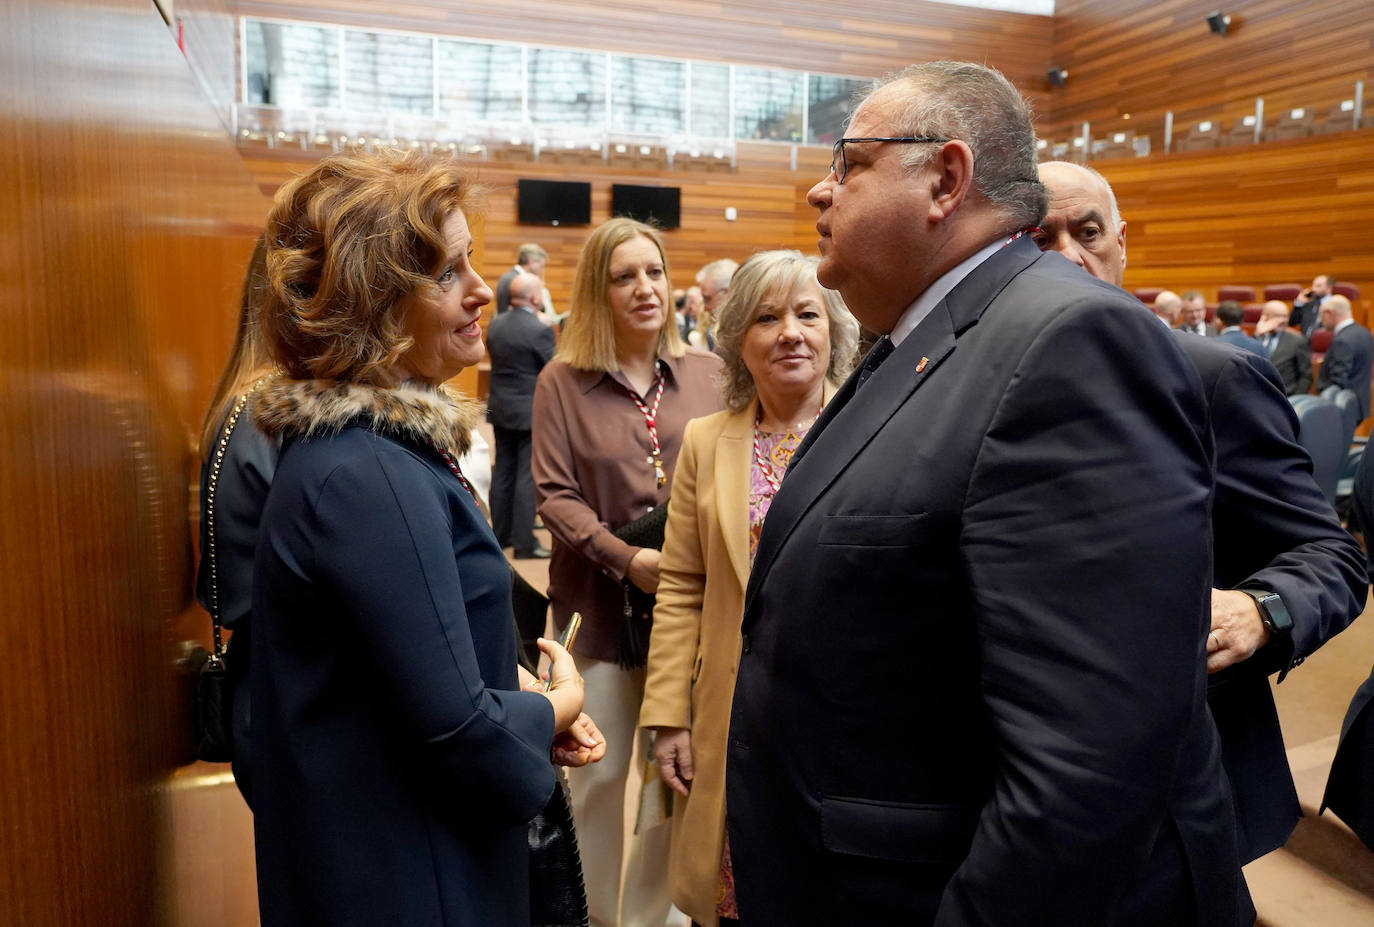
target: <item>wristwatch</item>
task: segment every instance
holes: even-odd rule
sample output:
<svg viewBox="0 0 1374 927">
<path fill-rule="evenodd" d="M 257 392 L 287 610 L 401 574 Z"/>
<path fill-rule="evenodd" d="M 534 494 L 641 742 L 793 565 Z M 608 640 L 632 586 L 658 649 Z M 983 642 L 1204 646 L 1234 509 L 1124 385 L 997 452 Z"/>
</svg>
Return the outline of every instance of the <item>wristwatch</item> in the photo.
<svg viewBox="0 0 1374 927">
<path fill-rule="evenodd" d="M 1252 597 L 1256 603 L 1262 622 L 1272 635 L 1290 634 L 1293 626 L 1293 620 L 1280 595 L 1269 590 L 1249 588 L 1242 588 L 1238 590 Z"/>
</svg>

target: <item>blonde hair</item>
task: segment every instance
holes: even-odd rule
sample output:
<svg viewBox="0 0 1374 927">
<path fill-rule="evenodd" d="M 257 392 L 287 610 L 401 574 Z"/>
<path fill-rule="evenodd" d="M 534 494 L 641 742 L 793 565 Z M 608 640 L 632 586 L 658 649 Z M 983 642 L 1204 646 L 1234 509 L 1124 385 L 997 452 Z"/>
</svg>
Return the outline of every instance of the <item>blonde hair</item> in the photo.
<svg viewBox="0 0 1374 927">
<path fill-rule="evenodd" d="M 269 372 L 273 366 L 261 333 L 261 303 L 266 286 L 265 256 L 266 250 L 264 238 L 260 236 L 253 251 L 243 285 L 238 322 L 231 354 L 222 372 L 202 424 L 199 447 L 202 459 L 212 453 L 221 423 L 236 400 L 255 381 Z"/>
<path fill-rule="evenodd" d="M 728 408 L 736 413 L 746 407 L 756 394 L 755 382 L 742 358 L 741 347 L 744 335 L 757 316 L 758 307 L 769 293 L 781 290 L 790 296 L 802 285 L 810 283 L 817 285 L 822 295 L 829 322 L 830 356 L 825 378 L 833 384 L 839 384 L 851 371 L 858 352 L 859 326 L 837 291 L 820 286 L 816 279 L 817 257 L 804 255 L 797 250 L 776 250 L 756 253 L 742 264 L 732 278 L 729 292 L 716 320 L 715 350 L 725 363 L 720 375 L 723 397 Z"/>
<path fill-rule="evenodd" d="M 414 151 L 385 150 L 332 155 L 280 189 L 267 222 L 267 285 L 262 318 L 265 339 L 276 362 L 294 379 L 336 379 L 387 387 L 395 385 L 394 364 L 413 342 L 403 328 L 405 310 L 413 298 L 430 299 L 438 291 L 434 277 L 451 257 L 441 226 L 456 211 L 470 211 L 479 193 L 457 161 Z"/>
<path fill-rule="evenodd" d="M 575 273 L 569 311 L 560 339 L 557 356 L 574 368 L 606 372 L 618 370 L 613 317 L 608 298 L 611 256 L 617 247 L 638 237 L 649 239 L 656 247 L 663 265 L 665 288 L 671 293 L 670 268 L 663 244 L 656 230 L 650 226 L 632 219 L 622 217 L 609 220 L 593 231 L 582 248 Z M 665 317 L 657 351 L 666 350 L 673 357 L 681 357 L 685 351 L 670 304 L 665 306 Z"/>
</svg>

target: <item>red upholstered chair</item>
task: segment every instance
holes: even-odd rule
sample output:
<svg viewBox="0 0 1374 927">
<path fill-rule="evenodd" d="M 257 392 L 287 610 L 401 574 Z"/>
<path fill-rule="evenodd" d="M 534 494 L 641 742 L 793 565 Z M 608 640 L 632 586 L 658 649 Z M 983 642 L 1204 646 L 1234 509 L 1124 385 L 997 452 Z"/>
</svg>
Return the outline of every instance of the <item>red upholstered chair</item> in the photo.
<svg viewBox="0 0 1374 927">
<path fill-rule="evenodd" d="M 1264 286 L 1264 300 L 1283 300 L 1291 303 L 1302 291 L 1303 287 L 1298 283 L 1268 285 Z"/>
<path fill-rule="evenodd" d="M 1223 285 L 1218 288 L 1218 302 L 1231 300 L 1243 303 L 1254 302 L 1256 298 L 1254 288 L 1250 286 L 1236 285 Z"/>
<path fill-rule="evenodd" d="M 1333 285 L 1332 289 L 1334 293 L 1344 296 L 1353 302 L 1360 298 L 1360 292 L 1357 286 L 1349 283 L 1338 282 Z"/>
<path fill-rule="evenodd" d="M 1210 323 L 1215 321 L 1216 311 L 1218 307 L 1217 303 L 1207 303 L 1205 306 L 1205 321 Z"/>
<path fill-rule="evenodd" d="M 1324 355 L 1329 348 L 1332 340 L 1332 332 L 1328 329 L 1322 328 L 1318 328 L 1312 332 L 1310 340 L 1310 346 L 1315 359 L 1317 355 Z"/>
<path fill-rule="evenodd" d="M 1147 287 L 1145 288 L 1138 288 L 1133 291 L 1133 295 L 1142 302 L 1152 306 L 1155 300 L 1164 289 L 1156 287 Z"/>
<path fill-rule="evenodd" d="M 1260 319 L 1262 312 L 1264 306 L 1260 303 L 1251 303 L 1244 306 L 1244 315 L 1242 324 L 1248 327 L 1247 330 L 1252 330 Z"/>
</svg>

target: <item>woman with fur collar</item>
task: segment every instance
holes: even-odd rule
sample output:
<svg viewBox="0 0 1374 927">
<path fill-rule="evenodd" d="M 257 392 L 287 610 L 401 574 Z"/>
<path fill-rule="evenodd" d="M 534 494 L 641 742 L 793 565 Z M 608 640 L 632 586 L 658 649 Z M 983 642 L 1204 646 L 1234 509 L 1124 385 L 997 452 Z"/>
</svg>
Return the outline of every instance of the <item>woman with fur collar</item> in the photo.
<svg viewBox="0 0 1374 927">
<path fill-rule="evenodd" d="M 254 585 L 251 730 L 259 900 L 262 925 L 529 924 L 527 823 L 547 802 L 556 783 L 550 757 L 574 765 L 598 759 L 606 744 L 581 712 L 583 684 L 570 655 L 553 641 L 539 641 L 551 661 L 549 692 L 521 690 L 535 681 L 517 668 L 508 565 L 458 465 L 476 420 L 475 407 L 443 383 L 484 356 L 479 318 L 492 293 L 470 263 L 473 188 L 456 162 L 409 152 L 335 155 L 281 189 L 267 225 L 267 289 L 262 309 L 263 336 L 282 373 L 261 385 L 253 410 L 255 422 L 283 448 L 261 518 Z"/>
</svg>

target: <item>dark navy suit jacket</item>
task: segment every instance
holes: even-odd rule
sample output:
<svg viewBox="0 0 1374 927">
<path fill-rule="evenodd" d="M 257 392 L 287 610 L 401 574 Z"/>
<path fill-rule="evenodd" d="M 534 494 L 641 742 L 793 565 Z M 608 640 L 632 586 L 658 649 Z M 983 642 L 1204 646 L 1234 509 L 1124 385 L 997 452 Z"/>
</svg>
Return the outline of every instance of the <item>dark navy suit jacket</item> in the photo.
<svg viewBox="0 0 1374 927">
<path fill-rule="evenodd" d="M 1371 365 L 1374 361 L 1374 339 L 1368 330 L 1356 323 L 1347 326 L 1336 332 L 1322 362 L 1318 377 L 1319 390 L 1331 385 L 1351 390 L 1356 394 L 1361 421 L 1370 415 Z"/>
<path fill-rule="evenodd" d="M 556 338 L 553 331 L 531 312 L 517 306 L 517 311 L 503 313 L 492 319 L 487 329 L 487 345 L 491 360 L 491 369 L 488 400 L 488 418 L 496 427 L 525 431 L 531 430 L 533 398 L 539 373 L 556 351 Z"/>
<path fill-rule="evenodd" d="M 761 924 L 1118 925 L 1198 924 L 1232 927 L 1252 912 L 1239 870 L 1233 817 L 1214 726 L 1205 707 L 1205 652 L 1211 581 L 1211 442 L 1199 377 L 1154 316 L 1137 301 L 1025 239 L 1000 250 L 953 289 L 856 393 L 852 376 L 799 448 L 765 523 L 749 584 L 727 762 L 728 826 L 741 918 Z"/>
<path fill-rule="evenodd" d="M 1237 809 L 1243 861 L 1247 862 L 1283 845 L 1301 816 L 1268 676 L 1277 671 L 1280 678 L 1361 614 L 1366 585 L 1360 552 L 1311 476 L 1310 456 L 1297 442 L 1297 420 L 1274 368 L 1267 360 L 1221 343 L 1221 339 L 1201 339 L 1177 331 L 1174 340 L 1198 369 L 1208 401 L 1216 454 L 1216 492 L 1213 506 L 1214 586 L 1225 590 L 1246 586 L 1279 593 L 1294 621 L 1291 640 L 1276 640 L 1247 661 L 1209 677 L 1208 699 L 1222 742 L 1224 760 Z"/>
</svg>

